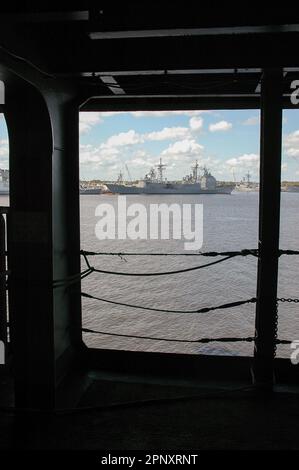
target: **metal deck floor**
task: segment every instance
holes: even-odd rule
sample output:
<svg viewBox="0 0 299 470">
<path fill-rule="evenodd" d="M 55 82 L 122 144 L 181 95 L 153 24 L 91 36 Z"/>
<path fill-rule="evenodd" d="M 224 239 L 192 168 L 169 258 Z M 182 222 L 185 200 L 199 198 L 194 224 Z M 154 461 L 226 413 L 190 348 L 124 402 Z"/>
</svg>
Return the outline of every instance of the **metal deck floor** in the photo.
<svg viewBox="0 0 299 470">
<path fill-rule="evenodd" d="M 104 450 L 108 449 L 131 450 L 165 449 L 172 450 L 192 449 L 196 450 L 225 449 L 299 449 L 298 439 L 299 425 L 299 396 L 296 389 L 281 389 L 271 396 L 262 396 L 245 389 L 246 383 L 221 384 L 221 393 L 214 392 L 215 384 L 208 383 L 201 385 L 182 381 L 176 384 L 171 381 L 154 378 L 144 381 L 133 376 L 116 376 L 112 374 L 92 372 L 90 385 L 78 406 L 83 407 L 92 407 L 90 411 L 57 416 L 43 415 L 10 415 L 1 413 L 0 423 L 0 449 L 45 449 Z M 119 402 L 137 402 L 141 400 L 151 400 L 151 402 L 103 410 L 92 409 L 97 405 L 107 405 Z M 184 395 L 200 395 L 200 398 L 180 401 L 172 398 Z M 229 388 L 242 391 L 229 392 Z"/>
</svg>

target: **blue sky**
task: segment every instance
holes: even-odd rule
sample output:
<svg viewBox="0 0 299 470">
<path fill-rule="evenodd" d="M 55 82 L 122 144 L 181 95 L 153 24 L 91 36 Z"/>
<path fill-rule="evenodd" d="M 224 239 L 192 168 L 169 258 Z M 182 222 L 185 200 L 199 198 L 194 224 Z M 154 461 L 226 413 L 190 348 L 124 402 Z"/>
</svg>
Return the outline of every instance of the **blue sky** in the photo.
<svg viewBox="0 0 299 470">
<path fill-rule="evenodd" d="M 98 112 L 80 113 L 80 179 L 115 179 L 121 170 L 126 176 L 125 164 L 127 164 L 133 178 L 142 178 L 161 157 L 167 166 L 165 174 L 168 180 L 179 179 L 190 172 L 190 168 L 197 158 L 201 166 L 206 165 L 218 180 L 232 180 L 233 176 L 240 181 L 249 170 L 253 180 L 258 180 L 259 154 L 259 110 L 235 110 L 233 111 L 220 111 L 128 112 L 120 113 L 112 112 L 104 113 Z M 284 114 L 283 131 L 283 154 L 282 179 L 291 180 L 299 180 L 299 110 L 285 110 Z M 8 168 L 8 140 L 5 120 L 0 116 L 0 168 Z"/>
<path fill-rule="evenodd" d="M 133 178 L 141 178 L 156 164 L 161 156 L 167 167 L 165 175 L 169 180 L 178 179 L 190 172 L 191 165 L 197 158 L 201 165 L 206 165 L 218 180 L 241 180 L 249 170 L 253 180 L 258 180 L 259 162 L 259 111 L 253 110 L 232 111 L 196 111 L 174 112 L 96 113 L 80 113 L 80 129 L 81 179 L 94 178 L 115 179 L 120 170 L 126 174 L 125 164 L 127 164 Z M 284 112 L 283 135 L 284 140 L 283 152 L 282 179 L 299 180 L 299 110 L 288 110 Z"/>
</svg>

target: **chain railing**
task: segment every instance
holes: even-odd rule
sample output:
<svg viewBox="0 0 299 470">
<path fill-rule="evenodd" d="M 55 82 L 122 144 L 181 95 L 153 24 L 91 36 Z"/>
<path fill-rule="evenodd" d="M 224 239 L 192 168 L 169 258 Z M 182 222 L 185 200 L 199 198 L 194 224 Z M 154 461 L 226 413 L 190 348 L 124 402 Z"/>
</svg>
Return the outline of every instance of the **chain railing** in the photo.
<svg viewBox="0 0 299 470">
<path fill-rule="evenodd" d="M 94 273 L 109 274 L 119 276 L 155 276 L 179 274 L 210 267 L 216 264 L 227 261 L 238 256 L 244 257 L 249 256 L 258 257 L 259 253 L 258 249 L 244 249 L 239 251 L 232 251 L 218 252 L 214 251 L 194 253 L 147 253 L 125 252 L 97 252 L 81 250 L 81 254 L 84 258 L 87 267 L 77 278 L 67 279 L 65 286 L 68 287 L 73 283 Z M 89 261 L 89 256 L 116 256 L 123 260 L 131 256 L 158 256 L 162 257 L 175 256 L 190 256 L 213 257 L 220 257 L 220 259 L 210 263 L 202 264 L 198 266 L 173 271 L 151 272 L 144 272 L 140 273 L 132 272 L 113 271 L 95 268 Z M 171 313 L 186 314 L 193 313 L 204 314 L 212 311 L 238 307 L 245 304 L 256 303 L 258 299 L 254 298 L 226 303 L 217 306 L 203 307 L 191 310 L 183 310 L 160 308 L 155 308 L 144 305 L 138 305 L 121 302 L 92 295 L 92 294 L 81 292 L 82 297 L 110 304 L 134 309 L 151 311 L 163 313 Z M 82 332 L 111 336 L 142 339 L 157 341 L 192 343 L 227 342 L 251 342 L 256 341 L 257 337 L 227 337 L 186 339 L 178 338 L 166 338 L 138 335 L 122 334 L 96 330 L 83 327 Z M 278 344 L 291 344 L 290 340 L 277 338 L 278 328 L 278 302 L 291 302 L 298 303 L 299 299 L 295 299 L 277 298 L 275 337 L 275 353 Z M 278 256 L 287 255 L 299 255 L 299 251 L 295 250 L 278 250 Z M 63 280 L 58 280 L 54 285 L 59 288 L 64 285 Z"/>
<path fill-rule="evenodd" d="M 80 252 L 84 259 L 87 267 L 80 273 L 72 275 L 62 279 L 57 279 L 53 281 L 53 288 L 64 288 L 68 289 L 72 286 L 93 273 L 98 273 L 109 274 L 119 276 L 131 276 L 138 277 L 149 276 L 163 276 L 186 273 L 192 271 L 207 268 L 219 263 L 227 261 L 238 256 L 243 257 L 251 256 L 258 257 L 259 255 L 258 249 L 245 249 L 237 251 L 228 251 L 218 252 L 214 251 L 193 253 L 147 253 L 125 252 L 97 252 L 82 250 Z M 123 260 L 127 257 L 134 256 L 139 256 L 148 257 L 155 256 L 164 257 L 177 256 L 220 257 L 220 259 L 193 267 L 171 271 L 151 272 L 130 272 L 114 271 L 99 269 L 92 266 L 89 260 L 89 256 L 116 256 Z M 7 220 L 9 209 L 8 207 L 0 207 L 0 303 L 0 339 L 6 344 L 8 337 L 7 330 L 8 324 L 7 297 L 7 279 L 8 275 L 7 264 L 7 248 L 6 244 L 7 238 Z M 256 298 L 235 301 L 214 306 L 205 307 L 201 307 L 191 310 L 186 309 L 156 308 L 144 305 L 137 305 L 96 296 L 85 292 L 81 292 L 82 297 L 118 306 L 121 306 L 133 309 L 151 311 L 163 313 L 186 314 L 205 314 L 212 311 L 229 309 L 241 306 L 245 304 L 252 304 L 257 302 Z M 185 339 L 181 338 L 165 338 L 107 332 L 87 328 L 83 328 L 82 332 L 105 335 L 132 338 L 147 339 L 155 341 L 165 341 L 191 343 L 228 342 L 252 342 L 256 340 L 256 337 L 229 337 Z M 291 341 L 284 339 L 277 339 L 278 311 L 278 302 L 299 303 L 299 299 L 295 298 L 277 298 L 275 346 L 279 344 L 290 344 Z M 287 255 L 299 255 L 299 251 L 295 250 L 279 250 L 278 256 Z"/>
</svg>

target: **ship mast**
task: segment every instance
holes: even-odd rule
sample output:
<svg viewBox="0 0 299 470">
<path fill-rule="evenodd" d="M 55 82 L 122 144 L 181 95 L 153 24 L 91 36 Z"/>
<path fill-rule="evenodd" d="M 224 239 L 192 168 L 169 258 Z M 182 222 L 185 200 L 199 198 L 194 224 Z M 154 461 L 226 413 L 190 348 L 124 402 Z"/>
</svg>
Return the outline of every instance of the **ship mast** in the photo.
<svg viewBox="0 0 299 470">
<path fill-rule="evenodd" d="M 120 172 L 118 176 L 117 181 L 117 182 L 121 184 L 122 184 L 124 180 L 123 179 L 123 175 L 121 171 Z"/>
<path fill-rule="evenodd" d="M 193 172 L 193 176 L 194 182 L 197 182 L 198 180 L 198 173 L 199 167 L 198 160 L 196 160 L 196 162 L 194 166 L 192 168 Z"/>
<path fill-rule="evenodd" d="M 158 181 L 162 183 L 163 181 L 163 172 L 166 167 L 166 165 L 162 163 L 162 158 L 160 158 L 160 161 L 158 165 L 156 165 L 158 172 Z"/>
</svg>

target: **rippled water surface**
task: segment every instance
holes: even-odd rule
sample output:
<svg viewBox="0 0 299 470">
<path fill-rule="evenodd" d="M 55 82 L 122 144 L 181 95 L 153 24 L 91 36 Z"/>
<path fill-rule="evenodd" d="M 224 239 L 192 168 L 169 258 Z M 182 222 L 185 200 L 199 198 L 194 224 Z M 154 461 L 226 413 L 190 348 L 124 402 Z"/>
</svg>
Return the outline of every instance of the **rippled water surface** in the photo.
<svg viewBox="0 0 299 470">
<path fill-rule="evenodd" d="M 95 273 L 83 281 L 83 290 L 108 300 L 166 309 L 189 310 L 255 297 L 257 260 L 251 257 L 238 257 L 208 268 L 183 274 L 157 277 L 132 277 Z M 83 299 L 83 314 L 84 326 L 104 332 L 193 340 L 201 337 L 254 336 L 254 325 L 255 305 L 251 304 L 232 309 L 203 314 L 180 314 L 152 312 L 111 305 L 88 299 Z M 257 247 L 258 229 L 258 193 L 234 193 L 229 196 L 217 195 L 179 196 L 131 196 L 127 202 L 142 203 L 147 207 L 151 203 L 202 203 L 204 214 L 204 240 L 202 251 L 220 251 Z M 117 195 L 83 195 L 81 199 L 81 247 L 87 250 L 106 252 L 134 251 L 141 252 L 169 252 L 178 253 L 184 251 L 183 241 L 173 240 L 135 241 L 127 240 L 99 241 L 95 235 L 95 225 L 98 219 L 95 215 L 95 207 L 102 202 L 117 206 Z M 85 334 L 85 341 L 90 346 L 102 348 L 189 353 L 230 354 L 252 355 L 252 343 L 212 343 L 208 344 L 169 342 L 101 335 Z M 124 260 L 119 257 L 100 256 L 92 259 L 92 263 L 105 270 L 135 272 L 168 271 L 194 266 L 206 262 L 207 258 L 193 257 L 128 257 Z M 299 193 L 282 193 L 281 230 L 281 248 L 298 249 L 299 217 Z M 278 297 L 298 297 L 299 257 L 285 257 L 280 259 L 279 288 Z M 298 306 L 290 304 L 279 305 L 279 337 L 286 339 L 299 339 L 299 317 Z M 284 356 L 289 355 L 289 347 L 280 346 L 277 355 Z"/>
</svg>

